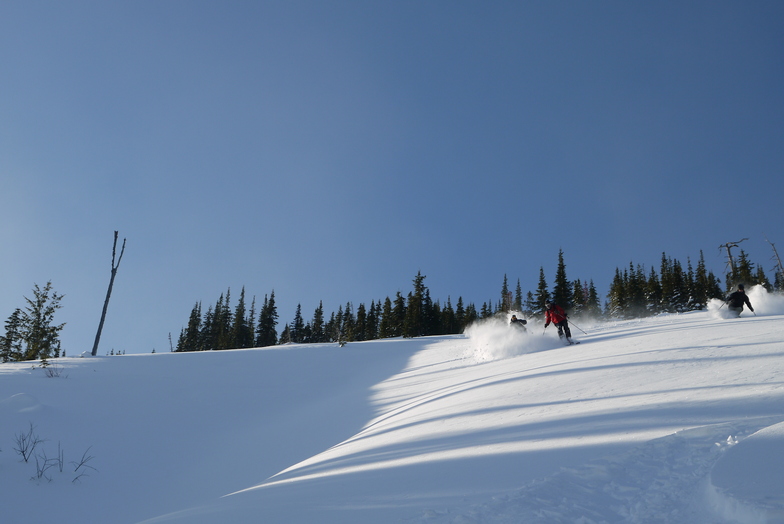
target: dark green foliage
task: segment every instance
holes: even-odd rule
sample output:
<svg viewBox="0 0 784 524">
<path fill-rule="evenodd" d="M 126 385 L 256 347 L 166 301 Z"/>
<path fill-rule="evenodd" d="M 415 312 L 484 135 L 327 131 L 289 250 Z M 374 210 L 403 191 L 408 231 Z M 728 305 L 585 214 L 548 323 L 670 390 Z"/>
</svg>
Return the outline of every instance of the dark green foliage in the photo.
<svg viewBox="0 0 784 524">
<path fill-rule="evenodd" d="M 275 294 L 273 289 L 268 300 L 266 294 L 260 314 L 257 326 L 255 346 L 260 347 L 272 346 L 278 343 L 276 329 L 278 321 L 278 317 L 277 308 L 275 304 Z"/>
<path fill-rule="evenodd" d="M 538 285 L 535 295 L 535 302 L 533 310 L 532 308 L 534 314 L 543 314 L 545 309 L 545 304 L 551 297 L 545 277 L 544 269 L 540 266 L 540 271 Z"/>
<path fill-rule="evenodd" d="M 553 301 L 568 311 L 572 309 L 572 305 L 571 301 L 573 292 L 572 291 L 572 285 L 567 279 L 564 260 L 563 251 L 559 250 L 557 267 L 552 297 Z"/>
<path fill-rule="evenodd" d="M 22 347 L 23 336 L 22 317 L 22 313 L 21 309 L 17 308 L 8 319 L 5 324 L 5 335 L 0 338 L 0 358 L 2 362 L 17 361 L 23 360 L 24 354 Z"/>
<path fill-rule="evenodd" d="M 28 305 L 23 309 L 16 309 L 5 323 L 5 335 L 0 338 L 0 358 L 3 362 L 29 360 L 40 360 L 45 367 L 49 358 L 58 358 L 60 354 L 60 345 L 59 334 L 66 324 L 54 324 L 54 314 L 61 306 L 60 302 L 63 296 L 53 291 L 50 280 L 42 289 L 35 283 L 32 299 L 24 297 Z"/>
</svg>

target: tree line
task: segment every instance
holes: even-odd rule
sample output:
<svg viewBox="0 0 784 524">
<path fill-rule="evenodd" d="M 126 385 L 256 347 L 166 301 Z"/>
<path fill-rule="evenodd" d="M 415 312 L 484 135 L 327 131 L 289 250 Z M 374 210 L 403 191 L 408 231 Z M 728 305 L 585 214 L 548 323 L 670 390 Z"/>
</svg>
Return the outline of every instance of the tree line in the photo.
<svg viewBox="0 0 784 524">
<path fill-rule="evenodd" d="M 472 303 L 465 304 L 461 296 L 454 305 L 449 297 L 444 304 L 432 299 L 420 271 L 413 280 L 413 289 L 405 296 L 399 291 L 394 297 L 355 306 L 350 301 L 326 317 L 322 301 L 307 321 L 303 315 L 301 304 L 297 305 L 293 320 L 283 325 L 279 336 L 277 329 L 279 317 L 273 291 L 265 298 L 257 318 L 255 297 L 247 309 L 243 287 L 237 306 L 230 308 L 230 289 L 203 313 L 202 302 L 197 302 L 191 312 L 187 326 L 182 329 L 175 351 L 198 351 L 216 349 L 260 347 L 289 343 L 349 342 L 395 337 L 410 337 L 462 333 L 466 327 L 475 321 L 515 311 L 529 318 L 541 318 L 547 301 L 553 301 L 566 309 L 572 317 L 611 318 L 632 318 L 668 312 L 681 312 L 704 309 L 710 299 L 724 297 L 719 278 L 706 268 L 702 250 L 695 269 L 688 258 L 685 265 L 663 253 L 658 270 L 631 262 L 625 269 L 617 268 L 604 304 L 592 280 L 568 280 L 563 250 L 559 250 L 553 285 L 548 284 L 543 267 L 540 267 L 537 289 L 523 293 L 519 278 L 513 292 L 508 277 L 504 275 L 499 299 L 485 302 L 478 308 Z M 741 282 L 750 286 L 760 284 L 770 291 L 784 291 L 784 280 L 780 272 L 776 272 L 775 285 L 770 283 L 761 267 L 752 263 L 742 250 L 737 262 L 726 276 L 726 291 Z"/>
<path fill-rule="evenodd" d="M 273 346 L 288 343 L 340 343 L 395 337 L 411 337 L 462 333 L 466 327 L 475 321 L 515 311 L 528 318 L 540 318 L 549 299 L 564 307 L 573 318 L 633 318 L 671 312 L 681 312 L 704 309 L 710 299 L 722 297 L 740 283 L 750 286 L 761 285 L 769 291 L 784 292 L 784 269 L 779 261 L 773 282 L 768 279 L 762 267 L 753 263 L 742 249 L 737 259 L 729 257 L 730 269 L 725 276 L 723 290 L 719 278 L 706 268 L 702 250 L 695 268 L 688 257 L 685 265 L 663 253 L 658 268 L 631 263 L 625 268 L 617 267 L 604 303 L 592 280 L 570 280 L 567 276 L 564 252 L 560 249 L 553 284 L 549 286 L 543 266 L 539 270 L 537 289 L 523 293 L 519 278 L 513 291 L 505 274 L 499 299 L 484 302 L 479 308 L 460 297 L 454 305 L 450 297 L 443 303 L 432 298 L 421 271 L 414 277 L 412 290 L 405 295 L 399 291 L 392 297 L 356 305 L 349 301 L 327 316 L 321 301 L 307 321 L 299 303 L 292 321 L 283 325 L 279 333 L 279 318 L 274 289 L 258 307 L 254 296 L 248 304 L 244 287 L 236 305 L 232 305 L 230 289 L 204 310 L 201 301 L 195 304 L 173 350 L 181 352 Z M 32 298 L 24 297 L 27 305 L 14 310 L 5 323 L 5 334 L 0 337 L 0 358 L 1 362 L 32 360 L 41 360 L 45 367 L 48 359 L 64 356 L 58 336 L 66 324 L 54 322 L 54 314 L 60 307 L 63 296 L 54 291 L 50 281 L 42 288 L 35 284 Z"/>
</svg>

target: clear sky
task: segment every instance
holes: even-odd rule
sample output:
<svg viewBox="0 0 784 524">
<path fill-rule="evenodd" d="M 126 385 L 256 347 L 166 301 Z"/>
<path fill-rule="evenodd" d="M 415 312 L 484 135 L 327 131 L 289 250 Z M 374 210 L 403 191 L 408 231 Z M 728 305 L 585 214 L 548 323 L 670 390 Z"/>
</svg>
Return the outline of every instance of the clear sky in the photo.
<svg viewBox="0 0 784 524">
<path fill-rule="evenodd" d="M 582 1 L 226 1 L 11 1 L 0 2 L 0 320 L 4 322 L 37 282 L 65 295 L 57 320 L 67 323 L 61 338 L 68 355 L 91 349 L 109 279 L 113 230 L 129 242 L 115 284 L 100 351 L 168 351 L 168 333 L 176 339 L 196 301 L 212 304 L 230 287 L 234 306 L 242 286 L 260 302 L 274 288 L 282 324 L 292 320 L 298 302 L 307 321 L 322 299 L 328 314 L 349 301 L 355 305 L 410 291 L 418 270 L 435 300 L 498 301 L 504 274 L 525 292 L 536 288 L 540 266 L 552 284 L 559 249 L 563 249 L 569 279 L 593 280 L 603 296 L 616 269 L 632 263 L 658 267 L 662 251 L 684 263 L 704 251 L 708 267 L 723 278 L 725 261 L 719 245 L 749 237 L 741 246 L 772 276 L 771 250 L 766 237 L 784 251 L 782 212 L 784 137 L 784 3 L 777 1 L 634 2 Z"/>
</svg>

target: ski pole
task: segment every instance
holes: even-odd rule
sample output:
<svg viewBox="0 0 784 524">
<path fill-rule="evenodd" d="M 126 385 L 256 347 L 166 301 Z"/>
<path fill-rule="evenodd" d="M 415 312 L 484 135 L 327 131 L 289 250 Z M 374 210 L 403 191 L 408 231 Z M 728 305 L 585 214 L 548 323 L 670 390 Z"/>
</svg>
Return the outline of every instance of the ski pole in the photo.
<svg viewBox="0 0 784 524">
<path fill-rule="evenodd" d="M 582 332 L 587 335 L 587 332 L 586 332 L 578 326 L 575 325 L 572 321 L 567 319 L 570 324 L 574 327 L 575 327 Z"/>
</svg>

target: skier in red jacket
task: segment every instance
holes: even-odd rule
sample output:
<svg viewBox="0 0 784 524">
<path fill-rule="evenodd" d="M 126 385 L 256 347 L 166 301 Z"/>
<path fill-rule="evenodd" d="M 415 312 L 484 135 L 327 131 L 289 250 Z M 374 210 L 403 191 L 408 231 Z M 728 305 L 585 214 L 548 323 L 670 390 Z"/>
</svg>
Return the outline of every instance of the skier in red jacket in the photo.
<svg viewBox="0 0 784 524">
<path fill-rule="evenodd" d="M 559 338 L 563 339 L 565 335 L 567 343 L 572 344 L 571 335 L 572 337 L 568 324 L 567 316 L 563 308 L 554 304 L 548 300 L 545 304 L 546 308 L 545 315 L 545 330 L 550 323 L 552 323 L 557 327 Z"/>
</svg>

